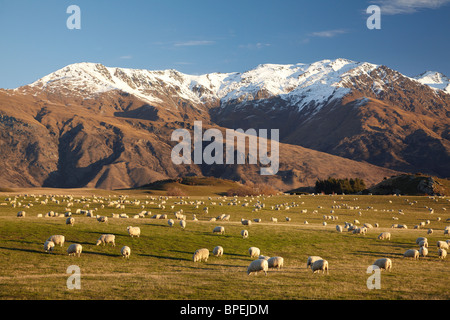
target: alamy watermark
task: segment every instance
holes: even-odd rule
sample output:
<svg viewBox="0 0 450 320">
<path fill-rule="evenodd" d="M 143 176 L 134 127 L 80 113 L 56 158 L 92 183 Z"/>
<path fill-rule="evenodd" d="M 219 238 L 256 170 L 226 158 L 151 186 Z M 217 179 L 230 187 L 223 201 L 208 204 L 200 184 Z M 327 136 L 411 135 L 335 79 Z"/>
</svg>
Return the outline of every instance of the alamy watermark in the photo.
<svg viewBox="0 0 450 320">
<path fill-rule="evenodd" d="M 172 149 L 171 156 L 172 162 L 177 165 L 182 164 L 192 164 L 192 159 L 194 164 L 229 164 L 259 164 L 269 167 L 260 167 L 260 175 L 275 175 L 279 169 L 279 129 L 270 129 L 270 140 L 267 129 L 249 129 L 244 132 L 242 129 L 233 130 L 231 129 L 226 129 L 225 144 L 222 132 L 218 129 L 208 129 L 203 134 L 202 121 L 194 121 L 194 135 L 192 144 L 191 133 L 186 129 L 177 129 L 172 132 L 171 140 L 180 142 Z M 212 142 L 203 149 L 203 142 L 208 142 Z M 270 141 L 270 155 L 268 151 Z M 194 150 L 192 155 L 192 146 Z"/>
<path fill-rule="evenodd" d="M 370 265 L 367 269 L 367 273 L 372 275 L 368 277 L 367 281 L 366 282 L 367 287 L 369 290 L 376 289 L 381 289 L 381 269 L 376 265 Z"/>
<path fill-rule="evenodd" d="M 66 283 L 69 290 L 71 290 L 75 289 L 80 290 L 81 288 L 81 271 L 80 267 L 75 265 L 72 265 L 68 267 L 66 272 L 67 274 L 71 274 L 68 278 Z"/>
<path fill-rule="evenodd" d="M 372 15 L 367 18 L 366 25 L 369 30 L 377 29 L 381 29 L 381 9 L 379 6 L 375 5 L 371 5 L 367 8 L 366 13 Z"/>
</svg>

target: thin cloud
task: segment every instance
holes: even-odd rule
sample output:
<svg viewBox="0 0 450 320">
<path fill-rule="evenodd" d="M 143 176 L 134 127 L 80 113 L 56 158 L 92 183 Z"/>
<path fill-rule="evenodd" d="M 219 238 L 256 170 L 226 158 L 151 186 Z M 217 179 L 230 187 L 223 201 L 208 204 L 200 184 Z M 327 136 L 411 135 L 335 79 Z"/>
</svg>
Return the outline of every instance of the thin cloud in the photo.
<svg viewBox="0 0 450 320">
<path fill-rule="evenodd" d="M 381 10 L 381 14 L 391 15 L 404 14 L 411 14 L 417 12 L 422 9 L 436 9 L 446 5 L 450 4 L 450 0 L 380 0 L 378 1 L 372 1 L 372 3 L 379 5 Z"/>
<path fill-rule="evenodd" d="M 338 35 L 347 33 L 347 31 L 340 29 L 337 29 L 333 30 L 329 30 L 317 32 L 312 32 L 314 33 L 309 34 L 309 36 L 314 37 L 330 38 L 334 37 Z"/>
<path fill-rule="evenodd" d="M 120 59 L 128 60 L 134 58 L 130 55 L 124 55 L 126 56 L 121 56 Z"/>
<path fill-rule="evenodd" d="M 215 41 L 203 40 L 190 40 L 192 41 L 178 42 L 174 43 L 174 46 L 177 47 L 196 46 L 198 46 L 211 45 L 215 43 Z"/>
<path fill-rule="evenodd" d="M 254 49 L 258 50 L 263 48 L 271 46 L 271 44 L 267 43 L 251 43 L 249 44 L 243 45 L 239 45 L 239 48 L 250 49 Z"/>
</svg>

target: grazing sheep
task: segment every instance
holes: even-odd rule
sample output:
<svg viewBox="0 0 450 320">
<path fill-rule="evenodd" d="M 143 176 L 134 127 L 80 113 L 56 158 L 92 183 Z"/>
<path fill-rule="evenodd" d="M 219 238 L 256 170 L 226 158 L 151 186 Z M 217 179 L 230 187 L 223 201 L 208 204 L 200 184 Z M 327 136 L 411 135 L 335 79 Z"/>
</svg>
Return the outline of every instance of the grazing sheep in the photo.
<svg viewBox="0 0 450 320">
<path fill-rule="evenodd" d="M 141 231 L 139 227 L 136 227 L 128 226 L 127 229 L 128 232 L 131 237 L 137 236 L 135 237 L 140 237 L 140 235 Z"/>
<path fill-rule="evenodd" d="M 427 243 L 427 238 L 425 237 L 418 237 L 416 240 L 416 244 L 418 244 L 422 241 L 426 241 Z"/>
<path fill-rule="evenodd" d="M 271 221 L 275 223 L 279 222 L 278 221 L 278 219 L 273 217 L 271 217 Z"/>
<path fill-rule="evenodd" d="M 197 250 L 196 250 L 193 256 L 193 261 L 196 262 L 203 261 L 207 262 L 207 261 L 209 257 L 209 250 L 206 248 L 202 248 Z"/>
<path fill-rule="evenodd" d="M 284 265 L 284 258 L 280 257 L 272 257 L 267 260 L 268 262 L 268 267 L 270 268 L 274 268 L 281 269 Z"/>
<path fill-rule="evenodd" d="M 307 261 L 306 268 L 310 267 L 315 261 L 323 259 L 319 256 L 309 256 Z"/>
<path fill-rule="evenodd" d="M 24 211 L 20 211 L 17 213 L 17 217 L 25 217 L 26 216 L 26 212 Z"/>
<path fill-rule="evenodd" d="M 316 261 L 311 265 L 311 269 L 313 272 L 314 273 L 322 271 L 322 273 L 325 273 L 325 270 L 328 275 L 328 263 L 326 260 L 322 259 Z"/>
<path fill-rule="evenodd" d="M 79 257 L 81 256 L 82 250 L 82 246 L 79 244 L 72 244 L 68 247 L 67 252 L 69 255 L 70 256 L 75 255 Z"/>
<path fill-rule="evenodd" d="M 97 218 L 97 221 L 102 223 L 106 223 L 108 222 L 108 218 L 105 216 L 101 216 Z"/>
<path fill-rule="evenodd" d="M 437 242 L 437 246 L 440 250 L 441 249 L 449 250 L 449 247 L 447 242 L 443 241 L 439 241 Z"/>
<path fill-rule="evenodd" d="M 390 240 L 391 238 L 391 233 L 387 232 L 382 232 L 378 237 L 379 240 Z"/>
<path fill-rule="evenodd" d="M 186 227 L 186 221 L 184 220 L 180 220 L 179 225 L 180 223 L 181 228 L 184 230 Z"/>
<path fill-rule="evenodd" d="M 45 252 L 52 252 L 55 246 L 54 242 L 53 241 L 49 241 L 47 240 L 44 244 L 44 248 Z"/>
<path fill-rule="evenodd" d="M 268 265 L 268 261 L 264 259 L 258 259 L 251 262 L 247 269 L 247 274 L 249 275 L 252 273 L 257 273 L 261 271 L 263 271 L 267 277 Z"/>
<path fill-rule="evenodd" d="M 439 259 L 445 259 L 447 255 L 447 251 L 444 249 L 439 249 L 438 252 Z"/>
<path fill-rule="evenodd" d="M 249 249 L 249 253 L 250 257 L 254 258 L 259 256 L 260 254 L 260 249 L 256 247 L 250 247 Z"/>
<path fill-rule="evenodd" d="M 52 235 L 46 240 L 48 241 L 52 241 L 55 245 L 61 245 L 59 246 L 63 247 L 65 241 L 65 237 L 62 235 Z"/>
<path fill-rule="evenodd" d="M 213 233 L 215 233 L 224 234 L 225 232 L 225 228 L 222 226 L 217 226 L 213 229 Z"/>
<path fill-rule="evenodd" d="M 427 234 L 432 234 L 433 233 L 433 229 L 429 228 L 431 229 L 428 229 Z"/>
<path fill-rule="evenodd" d="M 213 250 L 213 255 L 219 257 L 223 256 L 223 247 L 221 246 L 216 246 Z"/>
<path fill-rule="evenodd" d="M 367 231 L 367 228 L 365 227 L 359 227 L 353 230 L 353 234 L 361 234 L 365 235 Z"/>
<path fill-rule="evenodd" d="M 425 240 L 423 240 L 419 242 L 419 247 L 424 247 L 428 248 L 428 242 Z"/>
<path fill-rule="evenodd" d="M 266 260 L 270 259 L 270 257 L 262 255 L 259 255 L 258 259 L 262 259 Z"/>
<path fill-rule="evenodd" d="M 73 226 L 74 224 L 75 219 L 72 217 L 68 217 L 66 220 L 66 225 L 70 225 Z"/>
<path fill-rule="evenodd" d="M 246 237 L 247 239 L 249 235 L 248 230 L 242 230 L 241 232 L 241 236 L 245 239 Z"/>
<path fill-rule="evenodd" d="M 382 258 L 378 259 L 372 264 L 377 266 L 381 269 L 382 269 L 386 270 L 390 272 L 392 268 L 392 263 L 391 259 L 387 258 Z"/>
<path fill-rule="evenodd" d="M 420 247 L 419 251 L 419 255 L 423 257 L 426 257 L 428 255 L 428 251 L 427 247 L 423 246 L 421 247 Z"/>
<path fill-rule="evenodd" d="M 253 219 L 254 222 L 259 223 L 262 221 L 260 218 L 257 218 Z"/>
<path fill-rule="evenodd" d="M 123 258 L 129 259 L 131 253 L 131 249 L 127 246 L 123 246 L 121 249 L 121 253 Z"/>
<path fill-rule="evenodd" d="M 285 217 L 286 221 L 289 222 L 291 221 L 291 218 L 289 217 Z"/>
<path fill-rule="evenodd" d="M 169 219 L 168 222 L 168 224 L 171 228 L 174 224 L 174 220 L 173 219 Z"/>
<path fill-rule="evenodd" d="M 111 243 L 114 248 L 115 246 L 115 235 L 111 234 L 102 234 L 97 241 L 96 245 L 98 245 L 102 244 L 104 247 L 106 243 L 107 244 Z"/>
<path fill-rule="evenodd" d="M 414 249 L 410 249 L 408 250 L 404 253 L 403 257 L 409 257 L 415 259 L 413 260 L 417 260 L 419 257 L 419 251 Z"/>
<path fill-rule="evenodd" d="M 340 225 L 336 225 L 336 229 L 338 232 L 342 232 L 343 231 L 343 227 Z"/>
<path fill-rule="evenodd" d="M 250 226 L 252 224 L 251 220 L 243 219 L 241 219 L 241 221 L 242 225 L 246 225 Z"/>
</svg>

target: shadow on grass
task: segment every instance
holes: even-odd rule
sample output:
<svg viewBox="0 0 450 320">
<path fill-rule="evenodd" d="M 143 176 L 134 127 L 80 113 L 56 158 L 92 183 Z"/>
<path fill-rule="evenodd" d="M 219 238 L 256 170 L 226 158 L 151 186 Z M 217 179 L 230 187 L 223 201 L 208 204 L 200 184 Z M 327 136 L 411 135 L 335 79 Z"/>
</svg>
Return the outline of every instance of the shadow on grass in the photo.
<svg viewBox="0 0 450 320">
<path fill-rule="evenodd" d="M 182 258 L 167 256 L 156 255 L 146 254 L 137 254 L 137 255 L 145 257 L 151 257 L 161 259 L 171 260 L 182 261 L 193 261 L 190 259 Z"/>
<path fill-rule="evenodd" d="M 377 257 L 396 256 L 403 257 L 403 253 L 395 253 L 391 252 L 387 253 L 383 252 L 363 251 L 355 251 L 354 253 L 358 255 L 371 256 Z"/>
<path fill-rule="evenodd" d="M 15 251 L 19 251 L 32 253 L 45 254 L 49 254 L 43 250 L 41 251 L 36 250 L 32 249 L 17 248 L 5 247 L 0 247 L 0 249 L 10 250 Z"/>
</svg>

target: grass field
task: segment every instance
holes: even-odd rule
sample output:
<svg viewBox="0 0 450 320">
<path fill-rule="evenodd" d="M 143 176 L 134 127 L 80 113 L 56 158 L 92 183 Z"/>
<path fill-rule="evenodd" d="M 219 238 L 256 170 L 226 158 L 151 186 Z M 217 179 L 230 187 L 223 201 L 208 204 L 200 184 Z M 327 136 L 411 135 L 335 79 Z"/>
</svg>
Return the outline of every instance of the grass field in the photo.
<svg viewBox="0 0 450 320">
<path fill-rule="evenodd" d="M 269 197 L 224 198 L 216 195 L 202 196 L 161 198 L 144 191 L 59 190 L 31 189 L 15 193 L 10 189 L 0 194 L 0 299 L 24 299 L 89 300 L 93 299 L 200 300 L 254 300 L 355 299 L 362 300 L 433 299 L 450 300 L 448 259 L 438 259 L 436 241 L 450 239 L 444 233 L 445 226 L 450 225 L 450 198 L 437 197 L 326 195 L 281 195 Z M 247 275 L 247 267 L 253 259 L 247 254 L 250 246 L 259 247 L 262 255 L 283 257 L 286 265 L 280 270 L 269 269 L 267 277 L 263 273 Z M 368 290 L 366 283 L 371 274 L 366 273 L 367 268 L 379 257 L 392 258 L 394 270 L 381 273 L 381 289 Z M 379 224 L 378 228 L 369 229 L 365 236 L 346 231 L 338 233 L 334 227 L 356 219 L 362 223 Z M 416 261 L 402 256 L 407 249 L 419 249 L 414 240 L 420 236 L 428 237 L 429 255 Z M 305 267 L 309 255 L 318 255 L 329 261 L 329 274 L 315 273 Z M 66 283 L 69 275 L 66 271 L 71 264 L 81 268 L 81 289 L 68 290 Z M 52 234 L 62 234 L 67 238 L 64 247 L 56 247 L 53 253 L 46 253 L 42 247 L 46 239 Z M 152 219 L 153 214 L 167 214 L 169 218 L 175 219 L 174 212 L 181 209 L 186 216 L 187 226 L 183 231 L 177 221 L 173 227 L 169 227 L 166 219 Z M 73 203 L 71 209 L 75 222 L 74 226 L 65 225 L 66 217 L 36 217 L 51 211 L 64 214 L 69 201 Z M 104 233 L 116 234 L 116 246 L 95 246 L 97 239 Z M 195 250 L 204 247 L 211 251 L 209 261 L 193 263 L 192 256 Z M 70 243 L 79 243 L 84 247 L 81 257 L 68 256 L 66 251 Z M 108 217 L 108 223 L 102 223 L 83 214 L 76 214 L 76 209 L 93 210 L 94 214 Z M 129 225 L 141 227 L 141 237 L 132 239 L 125 230 Z M 131 258 L 127 260 L 121 257 L 120 250 L 125 244 L 131 248 Z M 241 225 L 241 218 L 250 219 L 261 218 L 262 222 L 246 226 Z M 392 232 L 391 241 L 381 241 L 376 238 L 383 231 Z M 224 248 L 224 255 L 219 258 L 212 255 L 212 249 L 219 245 Z M 222 214 L 231 214 L 231 221 L 208 221 Z M 225 227 L 225 235 L 212 234 L 213 227 L 221 225 Z M 109 202 L 123 200 L 124 210 L 109 206 Z M 112 218 L 112 213 L 127 213 L 130 219 Z M 391 229 L 393 223 L 407 224 L 408 229 Z M 431 221 L 425 228 L 414 229 L 415 225 L 427 220 Z M 152 212 L 139 220 L 132 217 L 143 211 Z M 324 220 L 323 215 L 337 215 L 338 221 Z M 266 205 L 258 211 L 252 211 L 257 201 Z M 244 229 L 249 230 L 249 238 L 243 239 L 239 233 Z M 25 218 L 17 218 L 17 211 L 26 211 Z M 279 211 L 271 208 L 281 204 L 285 205 Z M 277 223 L 271 222 L 270 217 L 279 218 Z M 433 234 L 427 235 L 428 228 L 433 228 Z M 434 213 L 430 214 L 427 207 L 434 208 Z M 198 221 L 192 221 L 193 214 L 197 215 Z M 195 201 L 203 201 L 195 209 Z M 40 204 L 47 197 L 48 204 Z M 202 210 L 208 206 L 208 214 Z M 246 202 L 250 204 L 246 207 L 241 205 Z"/>
</svg>

